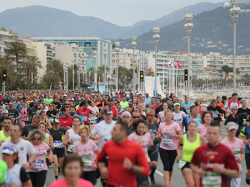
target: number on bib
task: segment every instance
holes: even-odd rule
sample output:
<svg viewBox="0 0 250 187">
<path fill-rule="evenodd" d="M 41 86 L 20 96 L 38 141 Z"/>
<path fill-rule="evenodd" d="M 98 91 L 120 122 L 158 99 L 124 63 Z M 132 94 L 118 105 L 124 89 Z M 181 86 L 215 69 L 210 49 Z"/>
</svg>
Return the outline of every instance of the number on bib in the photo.
<svg viewBox="0 0 250 187">
<path fill-rule="evenodd" d="M 83 115 L 82 118 L 82 119 L 84 122 L 87 121 L 87 115 Z"/>
<path fill-rule="evenodd" d="M 43 170 L 44 166 L 44 161 L 42 160 L 34 160 L 34 166 L 33 170 L 39 172 Z"/>
<path fill-rule="evenodd" d="M 69 149 L 72 153 L 75 145 L 75 142 L 73 142 L 69 145 Z"/>
<path fill-rule="evenodd" d="M 186 161 L 180 160 L 179 159 L 178 169 L 182 169 L 186 163 Z"/>
<path fill-rule="evenodd" d="M 162 146 L 171 147 L 172 147 L 172 143 L 173 143 L 172 137 L 167 136 L 163 136 L 162 139 Z"/>
<path fill-rule="evenodd" d="M 92 166 L 92 162 L 91 158 L 84 158 L 82 159 L 84 164 L 84 168 L 88 168 Z"/>
<path fill-rule="evenodd" d="M 222 181 L 221 176 L 220 174 L 215 172 L 208 171 L 204 174 L 206 175 L 202 178 L 202 183 L 204 187 L 221 187 Z"/>
<path fill-rule="evenodd" d="M 63 145 L 62 140 L 55 140 L 56 141 L 53 141 L 55 149 L 56 148 L 63 148 Z"/>
</svg>

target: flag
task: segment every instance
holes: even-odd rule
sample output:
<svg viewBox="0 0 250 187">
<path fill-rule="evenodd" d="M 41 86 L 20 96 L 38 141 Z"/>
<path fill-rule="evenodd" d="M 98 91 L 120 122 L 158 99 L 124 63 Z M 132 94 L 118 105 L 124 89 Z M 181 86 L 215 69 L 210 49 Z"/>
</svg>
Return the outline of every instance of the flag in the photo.
<svg viewBox="0 0 250 187">
<path fill-rule="evenodd" d="M 111 73 L 107 73 L 107 78 L 112 78 L 110 74 Z"/>
<path fill-rule="evenodd" d="M 182 67 L 179 63 L 179 61 L 178 59 L 176 63 L 179 69 L 183 68 Z"/>
<path fill-rule="evenodd" d="M 177 63 L 175 59 L 174 60 L 174 67 L 177 67 Z"/>
<path fill-rule="evenodd" d="M 172 61 L 169 61 L 167 64 L 167 68 L 171 67 Z"/>
</svg>

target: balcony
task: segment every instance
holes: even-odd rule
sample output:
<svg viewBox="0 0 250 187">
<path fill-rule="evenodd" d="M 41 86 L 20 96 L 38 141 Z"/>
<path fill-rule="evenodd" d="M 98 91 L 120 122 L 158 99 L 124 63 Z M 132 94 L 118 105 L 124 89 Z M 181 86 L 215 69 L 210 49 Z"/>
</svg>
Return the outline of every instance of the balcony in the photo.
<svg viewBox="0 0 250 187">
<path fill-rule="evenodd" d="M 32 53 L 28 52 L 28 55 L 33 56 L 37 56 L 37 53 Z"/>
</svg>

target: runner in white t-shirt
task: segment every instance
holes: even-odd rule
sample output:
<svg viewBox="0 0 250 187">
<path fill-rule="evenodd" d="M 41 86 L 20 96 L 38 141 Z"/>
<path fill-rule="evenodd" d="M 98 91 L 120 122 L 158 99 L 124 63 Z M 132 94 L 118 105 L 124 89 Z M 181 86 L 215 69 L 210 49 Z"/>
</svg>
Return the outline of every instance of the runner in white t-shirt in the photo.
<svg viewBox="0 0 250 187">
<path fill-rule="evenodd" d="M 3 157 L 2 150 L 5 148 L 3 147 L 8 147 L 8 146 L 16 148 L 18 152 L 19 161 L 18 163 L 26 169 L 27 169 L 32 165 L 34 160 L 36 157 L 36 152 L 34 148 L 30 142 L 19 137 L 21 135 L 21 131 L 20 126 L 16 124 L 12 124 L 10 128 L 11 138 L 3 143 L 0 148 L 0 159 L 4 158 Z M 27 155 L 31 155 L 29 157 L 29 160 L 27 160 Z"/>
<path fill-rule="evenodd" d="M 91 106 L 88 107 L 89 109 L 93 111 L 96 115 L 92 115 L 89 119 L 89 123 L 92 124 L 96 124 L 97 122 L 97 117 L 99 113 L 99 111 L 98 107 L 95 106 L 95 102 L 93 101 L 91 101 Z"/>
<path fill-rule="evenodd" d="M 232 100 L 227 101 L 227 103 L 225 105 L 223 110 L 224 110 L 228 117 L 231 113 L 231 107 L 233 106 L 237 106 L 237 108 L 241 108 L 242 106 L 240 102 L 238 101 L 238 97 L 237 93 L 233 93 L 232 96 Z"/>
<path fill-rule="evenodd" d="M 175 103 L 174 106 L 174 111 L 176 111 L 172 113 L 172 117 L 174 122 L 178 123 L 183 130 L 183 133 L 185 133 L 185 128 L 183 128 L 182 122 L 184 117 L 186 117 L 186 113 L 182 111 L 180 111 L 180 105 L 179 103 Z"/>
</svg>

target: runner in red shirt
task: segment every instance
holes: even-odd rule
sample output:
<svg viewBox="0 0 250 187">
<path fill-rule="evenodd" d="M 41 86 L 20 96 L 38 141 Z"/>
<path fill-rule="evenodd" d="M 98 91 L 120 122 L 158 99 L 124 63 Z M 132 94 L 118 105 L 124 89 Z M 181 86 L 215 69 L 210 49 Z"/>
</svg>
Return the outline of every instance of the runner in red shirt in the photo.
<svg viewBox="0 0 250 187">
<path fill-rule="evenodd" d="M 88 124 L 89 122 L 89 117 L 93 116 L 90 114 L 96 115 L 92 110 L 88 108 L 88 102 L 84 101 L 82 101 L 79 106 L 80 106 L 76 111 L 77 114 L 80 115 L 84 123 L 84 124 Z"/>
<path fill-rule="evenodd" d="M 73 122 L 73 117 L 71 116 L 69 116 L 69 107 L 66 106 L 65 108 L 65 106 L 61 108 L 61 110 L 63 114 L 60 118 L 59 116 L 60 122 L 60 126 L 65 128 L 67 130 L 71 128 L 72 120 Z"/>
<path fill-rule="evenodd" d="M 105 143 L 103 147 L 96 160 L 97 160 L 100 171 L 103 178 L 107 178 L 106 184 L 113 186 L 122 186 L 137 187 L 137 175 L 144 176 L 148 176 L 149 174 L 150 168 L 145 156 L 145 154 L 140 144 L 129 140 L 127 140 L 128 128 L 127 124 L 117 122 L 113 129 L 112 134 L 112 140 Z M 108 168 L 104 166 L 106 165 L 101 161 L 108 155 Z"/>
<path fill-rule="evenodd" d="M 116 116 L 116 106 L 114 104 L 113 99 L 109 99 L 109 109 L 112 110 L 113 114 L 114 119 Z"/>
<path fill-rule="evenodd" d="M 201 177 L 200 182 L 200 187 L 206 187 L 215 186 L 228 187 L 228 177 L 236 178 L 240 176 L 239 172 L 239 168 L 236 160 L 235 160 L 233 152 L 226 146 L 220 143 L 220 139 L 221 135 L 220 130 L 220 124 L 217 122 L 212 122 L 207 129 L 207 133 L 208 143 L 201 146 L 201 147 L 197 148 L 195 152 L 191 161 L 190 166 L 194 173 L 197 173 Z"/>
</svg>

